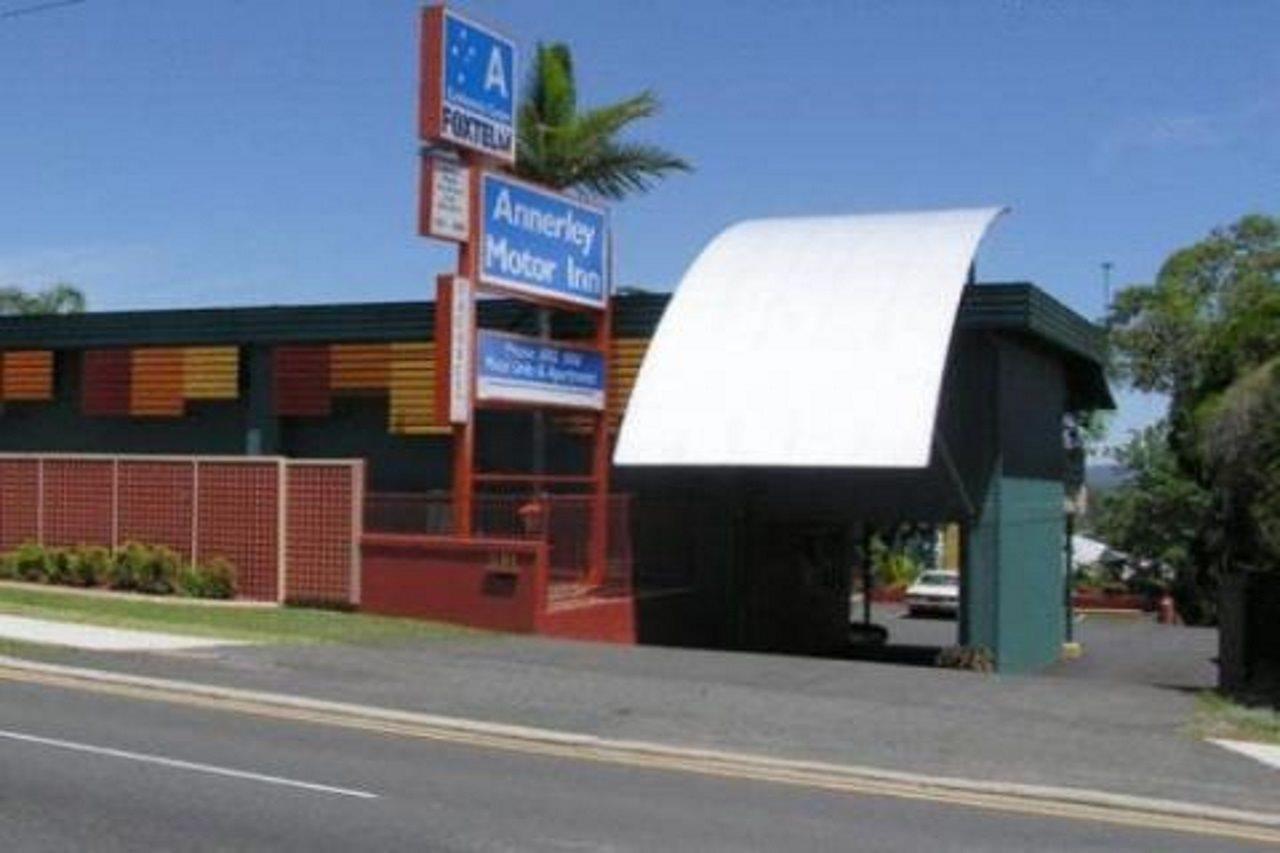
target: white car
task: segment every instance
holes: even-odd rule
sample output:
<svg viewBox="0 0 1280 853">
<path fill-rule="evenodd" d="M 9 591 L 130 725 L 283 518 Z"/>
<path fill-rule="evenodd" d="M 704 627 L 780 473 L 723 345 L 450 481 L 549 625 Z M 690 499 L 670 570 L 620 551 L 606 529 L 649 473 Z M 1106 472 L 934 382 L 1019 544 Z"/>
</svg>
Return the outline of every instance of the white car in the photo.
<svg viewBox="0 0 1280 853">
<path fill-rule="evenodd" d="M 905 598 L 909 614 L 914 615 L 921 613 L 937 613 L 954 615 L 958 613 L 960 597 L 959 573 L 954 571 L 932 570 L 923 572 L 906 591 Z"/>
</svg>

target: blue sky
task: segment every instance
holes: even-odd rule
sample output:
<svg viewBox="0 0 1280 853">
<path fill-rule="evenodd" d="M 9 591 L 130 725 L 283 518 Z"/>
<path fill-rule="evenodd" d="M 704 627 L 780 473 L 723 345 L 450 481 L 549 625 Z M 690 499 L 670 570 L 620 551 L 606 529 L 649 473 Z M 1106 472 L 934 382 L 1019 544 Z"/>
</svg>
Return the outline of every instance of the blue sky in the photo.
<svg viewBox="0 0 1280 853">
<path fill-rule="evenodd" d="M 1167 252 L 1248 211 L 1280 212 L 1280 2 L 843 2 L 475 0 L 457 8 L 500 27 L 530 48 L 539 40 L 565 40 L 574 47 L 583 101 L 600 102 L 652 87 L 666 108 L 641 134 L 690 157 L 698 171 L 615 209 L 618 283 L 669 290 L 706 240 L 732 221 L 755 216 L 1003 204 L 1014 208 L 985 244 L 978 271 L 987 280 L 1032 280 L 1089 317 L 1102 311 L 1101 261 L 1113 262 L 1115 283 L 1150 280 Z M 96 308 L 419 298 L 429 295 L 434 274 L 452 266 L 452 252 L 415 236 L 417 8 L 408 0 L 86 0 L 80 4 L 0 22 L 0 284 L 38 285 L 63 278 L 84 287 Z M 1126 396 L 1116 432 L 1150 419 L 1158 404 Z M 29 0 L 0 0 L 1 13 Z"/>
</svg>

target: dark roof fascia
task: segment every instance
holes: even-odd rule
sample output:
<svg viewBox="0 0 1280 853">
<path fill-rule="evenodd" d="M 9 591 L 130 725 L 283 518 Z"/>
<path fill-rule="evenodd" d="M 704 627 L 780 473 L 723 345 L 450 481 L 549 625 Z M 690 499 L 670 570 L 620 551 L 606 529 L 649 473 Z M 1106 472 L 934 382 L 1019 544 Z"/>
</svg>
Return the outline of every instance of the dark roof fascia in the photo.
<svg viewBox="0 0 1280 853">
<path fill-rule="evenodd" d="M 1062 354 L 1068 371 L 1068 407 L 1075 412 L 1117 408 L 1105 376 L 1106 353 L 1106 334 L 1103 328 L 1090 322 L 1036 286 L 1026 282 L 1007 283 L 986 283 L 966 288 L 962 299 L 959 326 L 964 329 L 988 329 L 1025 336 Z"/>
<path fill-rule="evenodd" d="M 966 288 L 962 299 L 959 321 L 961 329 L 986 328 L 1025 332 L 1075 356 L 1102 366 L 1106 360 L 1106 333 L 1100 326 L 1090 322 L 1033 284 L 1023 282 L 982 284 Z"/>
<path fill-rule="evenodd" d="M 127 346 L 303 343 L 308 342 L 382 342 L 431 339 L 434 332 L 434 303 L 424 301 L 108 312 L 50 316 L 0 317 L 0 348 L 74 349 Z M 1029 283 L 971 285 L 964 291 L 958 321 L 959 329 L 997 329 L 1031 334 L 1077 357 L 1101 365 L 1105 351 L 1102 331 Z M 615 334 L 626 337 L 651 336 L 671 295 L 663 293 L 624 294 L 615 299 Z M 531 333 L 535 327 L 535 312 L 526 303 L 497 298 L 479 303 L 483 325 Z M 562 331 L 572 335 L 582 323 L 564 319 Z"/>
</svg>

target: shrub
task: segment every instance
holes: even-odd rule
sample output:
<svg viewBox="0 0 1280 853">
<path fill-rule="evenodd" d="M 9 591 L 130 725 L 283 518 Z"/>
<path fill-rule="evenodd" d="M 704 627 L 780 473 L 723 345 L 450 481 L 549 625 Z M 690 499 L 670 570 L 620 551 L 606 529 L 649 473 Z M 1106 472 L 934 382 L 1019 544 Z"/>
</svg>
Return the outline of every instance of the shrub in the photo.
<svg viewBox="0 0 1280 853">
<path fill-rule="evenodd" d="M 109 549 L 98 546 L 82 546 L 77 552 L 73 571 L 70 578 L 66 582 L 76 586 L 85 587 L 92 587 L 106 584 L 110 575 L 112 560 L 112 555 Z"/>
<path fill-rule="evenodd" d="M 893 588 L 904 588 L 911 585 L 920 573 L 921 567 L 910 555 L 900 552 L 884 552 L 876 563 L 875 569 L 878 582 L 884 587 Z"/>
<path fill-rule="evenodd" d="M 74 548 L 54 548 L 46 550 L 46 583 L 64 585 L 72 582 L 79 560 Z"/>
<path fill-rule="evenodd" d="M 40 545 L 33 543 L 24 543 L 10 555 L 12 560 L 14 575 L 17 579 L 32 582 L 45 582 L 51 574 L 52 560 L 50 552 Z"/>
<path fill-rule="evenodd" d="M 126 544 L 117 555 L 117 564 L 124 566 L 120 578 L 131 585 L 130 589 L 150 594 L 168 594 L 174 591 L 176 578 L 181 564 L 181 559 L 173 550 L 164 546 L 150 546 L 132 542 Z"/>
<path fill-rule="evenodd" d="M 951 646 L 940 650 L 935 662 L 938 667 L 973 671 L 977 672 L 990 673 L 995 672 L 995 663 L 994 656 L 989 649 L 983 646 Z"/>
<path fill-rule="evenodd" d="M 176 587 L 176 579 L 183 562 L 180 556 L 170 548 L 163 546 L 155 546 L 150 549 L 149 558 L 144 564 L 144 571 L 139 584 L 140 591 L 153 594 L 172 594 Z"/>
<path fill-rule="evenodd" d="M 112 557 L 105 582 L 109 588 L 122 591 L 132 591 L 137 589 L 137 579 L 144 556 L 144 546 L 131 542 L 116 550 Z"/>
<path fill-rule="evenodd" d="M 115 553 L 108 576 L 108 585 L 113 589 L 124 591 L 135 591 L 152 594 L 172 594 L 181 561 L 179 557 L 173 550 L 163 546 L 149 546 L 135 542 L 128 542 Z"/>
<path fill-rule="evenodd" d="M 214 598 L 231 598 L 235 589 L 235 568 L 223 558 L 213 558 L 203 565 L 192 567 L 184 566 L 180 556 L 168 547 L 129 542 L 114 552 L 101 546 L 78 546 L 71 548 L 48 548 L 32 543 L 26 543 L 15 550 L 0 556 L 0 579 L 13 579 L 83 587 L 104 586 L 114 590 L 164 595 L 178 591 L 191 597 Z"/>
<path fill-rule="evenodd" d="M 235 569 L 231 563 L 220 557 L 214 557 L 204 564 L 186 567 L 179 571 L 177 578 L 177 589 L 183 595 L 196 598 L 229 599 L 235 594 Z"/>
</svg>

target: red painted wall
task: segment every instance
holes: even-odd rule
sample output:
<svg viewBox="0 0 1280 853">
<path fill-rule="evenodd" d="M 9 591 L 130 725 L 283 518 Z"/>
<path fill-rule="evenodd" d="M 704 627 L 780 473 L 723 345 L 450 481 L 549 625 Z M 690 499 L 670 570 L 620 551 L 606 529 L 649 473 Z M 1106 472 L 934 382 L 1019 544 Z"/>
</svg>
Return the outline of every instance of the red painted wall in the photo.
<svg viewBox="0 0 1280 853">
<path fill-rule="evenodd" d="M 476 539 L 388 534 L 367 534 L 362 537 L 362 610 L 381 614 L 435 619 L 495 630 L 528 633 L 536 632 L 539 614 L 546 602 L 547 553 L 545 544 L 514 540 Z"/>
<path fill-rule="evenodd" d="M 539 633 L 556 637 L 634 645 L 639 639 L 635 612 L 636 604 L 631 595 L 612 599 L 591 599 L 569 606 L 554 607 L 541 614 L 539 621 Z"/>
<path fill-rule="evenodd" d="M 82 368 L 82 412 L 88 416 L 121 416 L 129 414 L 131 385 L 131 351 L 127 349 L 109 349 L 105 350 L 86 350 L 83 355 Z"/>
<path fill-rule="evenodd" d="M 325 417 L 331 415 L 331 402 L 329 348 L 324 345 L 277 346 L 272 354 L 274 387 L 273 400 L 276 414 L 280 416 Z"/>
</svg>

